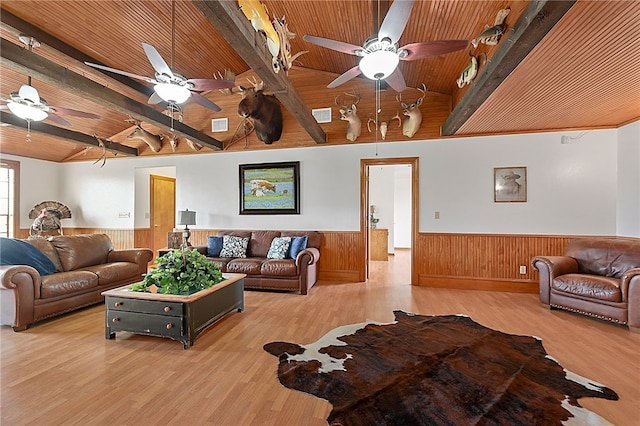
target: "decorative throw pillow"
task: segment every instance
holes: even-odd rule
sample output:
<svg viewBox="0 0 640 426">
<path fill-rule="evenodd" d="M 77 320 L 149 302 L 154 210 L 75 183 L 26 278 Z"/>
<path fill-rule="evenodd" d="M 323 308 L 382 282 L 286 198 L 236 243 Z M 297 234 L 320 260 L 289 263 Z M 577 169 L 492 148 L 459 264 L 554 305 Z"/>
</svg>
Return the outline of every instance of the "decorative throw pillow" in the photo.
<svg viewBox="0 0 640 426">
<path fill-rule="evenodd" d="M 223 246 L 223 236 L 208 236 L 207 256 L 212 257 L 219 257 Z"/>
<path fill-rule="evenodd" d="M 291 237 L 277 237 L 272 240 L 270 248 L 267 254 L 267 259 L 283 259 L 285 258 L 291 242 Z"/>
<path fill-rule="evenodd" d="M 48 275 L 56 272 L 56 267 L 52 261 L 43 253 L 35 247 L 25 241 L 15 239 L 11 239 L 2 237 L 0 240 L 0 265 L 25 265 L 30 266 L 36 269 L 40 275 Z"/>
<path fill-rule="evenodd" d="M 245 238 L 228 235 L 224 235 L 223 238 L 223 246 L 219 257 L 224 258 L 246 258 L 246 251 L 248 246 L 249 238 Z"/>
<path fill-rule="evenodd" d="M 287 257 L 294 259 L 296 259 L 299 253 L 307 247 L 308 238 L 306 235 L 301 237 L 293 237 L 291 242 L 289 252 Z"/>
</svg>

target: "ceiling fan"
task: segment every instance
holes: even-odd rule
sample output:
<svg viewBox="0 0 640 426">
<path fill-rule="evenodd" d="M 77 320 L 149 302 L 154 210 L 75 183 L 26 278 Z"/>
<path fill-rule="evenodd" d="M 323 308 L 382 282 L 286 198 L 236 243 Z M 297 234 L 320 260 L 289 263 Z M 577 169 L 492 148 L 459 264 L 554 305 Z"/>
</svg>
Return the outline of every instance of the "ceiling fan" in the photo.
<svg viewBox="0 0 640 426">
<path fill-rule="evenodd" d="M 145 81 L 154 85 L 154 92 L 148 100 L 148 104 L 157 104 L 163 101 L 168 102 L 170 112 L 181 111 L 180 105 L 188 101 L 198 104 L 216 112 L 222 110 L 219 106 L 197 92 L 218 89 L 228 89 L 236 86 L 234 81 L 218 79 L 188 79 L 184 76 L 172 71 L 175 51 L 175 1 L 172 1 L 172 37 L 171 68 L 165 61 L 154 46 L 146 42 L 142 43 L 145 53 L 155 72 L 154 78 L 139 75 L 89 62 L 84 63 L 89 66 L 118 74 Z"/>
<path fill-rule="evenodd" d="M 327 48 L 361 57 L 359 64 L 345 72 L 329 84 L 327 88 L 334 88 L 362 74 L 370 79 L 379 81 L 384 79 L 395 91 L 400 92 L 407 88 L 402 72 L 397 68 L 400 60 L 411 61 L 452 52 L 464 49 L 468 44 L 469 40 L 444 40 L 413 43 L 398 47 L 398 42 L 404 30 L 412 10 L 414 0 L 394 0 L 383 21 L 377 34 L 367 39 L 362 46 L 358 46 L 335 40 L 309 35 L 303 36 L 304 40 Z"/>
<path fill-rule="evenodd" d="M 38 92 L 31 84 L 31 76 L 28 76 L 28 83 L 22 85 L 18 92 L 11 92 L 8 98 L 0 97 L 0 100 L 7 103 L 0 105 L 0 109 L 7 109 L 16 116 L 27 121 L 28 127 L 27 140 L 30 140 L 30 125 L 31 121 L 41 121 L 47 119 L 51 121 L 64 126 L 71 127 L 71 124 L 60 116 L 71 116 L 96 119 L 101 118 L 98 115 L 61 107 L 49 105 L 44 98 L 41 98 Z M 28 35 L 21 34 L 19 38 L 31 51 L 33 47 L 40 47 L 40 42 Z"/>
</svg>

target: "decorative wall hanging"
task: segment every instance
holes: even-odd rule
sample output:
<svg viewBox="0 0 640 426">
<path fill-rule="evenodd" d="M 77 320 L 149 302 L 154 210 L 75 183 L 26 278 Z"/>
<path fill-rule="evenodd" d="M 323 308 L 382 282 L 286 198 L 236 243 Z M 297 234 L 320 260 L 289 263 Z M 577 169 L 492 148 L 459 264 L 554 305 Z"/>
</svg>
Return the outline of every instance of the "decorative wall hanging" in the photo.
<svg viewBox="0 0 640 426">
<path fill-rule="evenodd" d="M 299 185 L 299 162 L 282 162 L 278 163 L 244 164 L 239 166 L 240 202 L 240 214 L 300 214 L 299 199 L 300 192 Z"/>
</svg>

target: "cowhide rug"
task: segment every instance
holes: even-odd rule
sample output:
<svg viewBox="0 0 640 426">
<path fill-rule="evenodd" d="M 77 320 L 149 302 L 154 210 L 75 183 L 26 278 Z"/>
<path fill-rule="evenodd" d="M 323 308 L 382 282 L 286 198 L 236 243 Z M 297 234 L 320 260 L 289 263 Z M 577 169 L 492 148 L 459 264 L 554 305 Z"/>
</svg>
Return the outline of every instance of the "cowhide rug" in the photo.
<svg viewBox="0 0 640 426">
<path fill-rule="evenodd" d="M 283 385 L 327 400 L 334 406 L 327 420 L 331 425 L 469 425 L 506 424 L 511 425 L 610 424 L 600 416 L 581 407 L 577 400 L 582 397 L 596 397 L 618 400 L 617 394 L 611 389 L 567 371 L 545 352 L 541 341 L 535 337 L 510 335 L 484 327 L 465 316 L 423 316 L 394 310 L 396 321 L 388 324 L 369 322 L 338 327 L 316 342 L 306 345 L 283 342 L 267 343 L 263 349 L 279 358 L 278 377 Z"/>
</svg>

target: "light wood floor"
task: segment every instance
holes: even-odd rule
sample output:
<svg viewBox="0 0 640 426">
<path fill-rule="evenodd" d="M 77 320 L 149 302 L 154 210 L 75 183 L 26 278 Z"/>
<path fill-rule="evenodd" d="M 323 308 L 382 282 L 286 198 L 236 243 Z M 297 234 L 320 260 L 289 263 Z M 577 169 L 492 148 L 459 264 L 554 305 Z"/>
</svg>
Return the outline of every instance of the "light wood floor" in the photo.
<svg viewBox="0 0 640 426">
<path fill-rule="evenodd" d="M 368 320 L 392 321 L 394 309 L 429 315 L 464 313 L 485 326 L 508 333 L 540 336 L 548 353 L 559 361 L 564 368 L 613 388 L 621 400 L 581 399 L 581 404 L 620 426 L 640 424 L 640 335 L 631 334 L 623 327 L 573 314 L 544 308 L 535 294 L 496 293 L 476 291 L 420 288 L 409 286 L 409 270 L 405 252 L 399 251 L 389 262 L 372 262 L 372 278 L 368 283 L 316 285 L 308 296 L 269 292 L 245 292 L 246 311 L 229 315 L 201 335 L 190 350 L 184 350 L 181 343 L 166 339 L 118 333 L 116 340 L 104 339 L 104 305 L 99 305 L 39 324 L 23 332 L 15 333 L 8 327 L 1 328 L 1 422 L 3 426 L 28 425 L 323 425 L 331 407 L 326 401 L 281 386 L 276 377 L 277 359 L 262 349 L 263 344 L 274 341 L 312 342 L 337 326 Z"/>
</svg>

